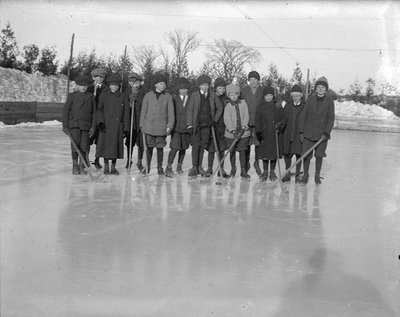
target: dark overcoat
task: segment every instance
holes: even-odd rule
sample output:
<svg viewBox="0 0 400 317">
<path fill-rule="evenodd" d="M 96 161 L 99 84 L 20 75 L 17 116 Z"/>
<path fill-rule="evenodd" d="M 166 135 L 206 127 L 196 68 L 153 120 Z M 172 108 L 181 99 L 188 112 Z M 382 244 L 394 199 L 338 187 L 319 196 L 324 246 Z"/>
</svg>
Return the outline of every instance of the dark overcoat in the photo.
<svg viewBox="0 0 400 317">
<path fill-rule="evenodd" d="M 259 86 L 256 90 L 254 94 L 250 86 L 247 86 L 242 89 L 241 94 L 241 99 L 245 99 L 246 102 L 248 106 L 249 114 L 249 127 L 253 127 L 254 125 L 257 106 L 263 102 L 263 87 Z"/>
<path fill-rule="evenodd" d="M 269 102 L 265 101 L 259 105 L 258 105 L 255 116 L 255 133 L 262 133 L 262 139 L 259 146 L 256 147 L 257 155 L 258 159 L 270 160 L 274 160 L 278 158 L 276 147 L 275 127 L 278 122 L 281 122 L 282 126 L 286 124 L 285 116 L 282 107 L 277 108 L 275 101 Z M 278 137 L 279 141 L 279 158 L 282 154 L 282 136 L 280 133 Z"/>
<path fill-rule="evenodd" d="M 183 133 L 187 133 L 188 131 L 187 132 L 186 118 L 189 100 L 189 96 L 186 96 L 185 105 L 183 102 L 180 95 L 178 93 L 178 95 L 174 97 L 174 105 L 175 121 L 175 125 L 173 129 L 176 132 Z"/>
<path fill-rule="evenodd" d="M 299 119 L 300 115 L 303 110 L 305 105 L 304 101 L 301 101 L 299 105 L 294 105 L 293 101 L 289 101 L 285 106 L 283 110 L 287 121 L 285 128 L 283 132 L 283 154 L 288 155 L 302 155 L 302 144 L 299 137 Z"/>
<path fill-rule="evenodd" d="M 63 111 L 63 127 L 66 127 L 70 129 L 74 128 L 78 128 L 82 130 L 88 131 L 92 128 L 95 129 L 96 123 L 95 100 L 93 95 L 88 92 L 83 93 L 78 91 L 68 94 L 67 100 L 64 106 Z"/>
<path fill-rule="evenodd" d="M 331 96 L 325 95 L 322 100 L 318 101 L 317 99 L 317 95 L 311 95 L 307 100 L 304 108 L 300 115 L 299 126 L 299 133 L 302 132 L 304 137 L 312 141 L 318 141 L 321 137 L 324 132 L 330 135 L 332 129 L 334 125 L 335 115 L 334 102 Z"/>
<path fill-rule="evenodd" d="M 190 95 L 188 107 L 186 120 L 187 126 L 193 126 L 196 134 L 198 122 L 198 115 L 200 107 L 201 101 L 200 91 L 195 91 Z M 209 99 L 212 119 L 215 123 L 219 121 L 223 113 L 223 107 L 220 100 L 213 91 L 209 90 Z"/>
<path fill-rule="evenodd" d="M 129 102 L 126 94 L 120 92 L 119 90 L 113 93 L 109 89 L 100 96 L 97 114 L 97 124 L 104 123 L 106 130 L 103 132 L 99 131 L 99 136 L 96 151 L 96 157 L 113 158 L 123 158 L 124 149 L 123 144 L 123 131 L 129 131 L 130 124 L 129 111 Z"/>
</svg>

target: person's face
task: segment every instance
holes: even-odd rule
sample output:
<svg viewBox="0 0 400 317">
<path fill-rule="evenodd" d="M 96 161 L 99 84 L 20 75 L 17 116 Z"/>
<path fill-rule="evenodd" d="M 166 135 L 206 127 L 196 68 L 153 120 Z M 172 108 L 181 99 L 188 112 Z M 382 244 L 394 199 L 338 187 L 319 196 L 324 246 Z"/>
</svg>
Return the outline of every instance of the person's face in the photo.
<svg viewBox="0 0 400 317">
<path fill-rule="evenodd" d="M 228 98 L 229 96 L 229 99 L 235 102 L 238 100 L 239 94 L 240 93 L 234 92 L 230 92 Z"/>
<path fill-rule="evenodd" d="M 209 84 L 208 83 L 204 83 L 199 86 L 201 91 L 204 93 L 208 91 L 209 87 Z"/>
<path fill-rule="evenodd" d="M 83 93 L 87 91 L 88 86 L 84 85 L 76 85 L 76 86 L 78 90 L 79 91 Z"/>
<path fill-rule="evenodd" d="M 95 84 L 102 84 L 104 80 L 104 77 L 102 77 L 98 75 L 94 77 L 93 77 Z"/>
<path fill-rule="evenodd" d="M 166 83 L 164 82 L 160 82 L 155 85 L 157 91 L 158 90 L 160 92 L 164 91 L 166 88 Z"/>
<path fill-rule="evenodd" d="M 251 87 L 252 88 L 257 88 L 259 85 L 259 80 L 255 78 L 251 78 L 249 79 L 249 83 Z"/>
<path fill-rule="evenodd" d="M 316 88 L 316 90 L 317 94 L 321 96 L 325 94 L 327 90 L 325 86 L 323 85 L 318 85 Z"/>
<path fill-rule="evenodd" d="M 271 94 L 266 94 L 264 98 L 266 102 L 271 102 L 273 99 L 273 95 Z"/>
<path fill-rule="evenodd" d="M 141 82 L 138 80 L 134 80 L 136 81 L 129 81 L 129 83 L 131 87 L 131 88 L 135 89 L 139 89 L 140 87 Z"/>
<path fill-rule="evenodd" d="M 188 89 L 179 89 L 179 94 L 182 96 L 187 96 L 188 94 Z"/>
<path fill-rule="evenodd" d="M 109 87 L 112 93 L 114 93 L 119 89 L 119 85 L 114 83 L 113 83 L 109 85 Z"/>
<path fill-rule="evenodd" d="M 302 94 L 297 92 L 293 92 L 291 95 L 294 103 L 296 103 L 296 104 L 300 102 L 301 100 Z"/>
<path fill-rule="evenodd" d="M 226 91 L 226 87 L 222 86 L 220 86 L 216 88 L 216 91 L 217 95 L 222 96 Z"/>
</svg>

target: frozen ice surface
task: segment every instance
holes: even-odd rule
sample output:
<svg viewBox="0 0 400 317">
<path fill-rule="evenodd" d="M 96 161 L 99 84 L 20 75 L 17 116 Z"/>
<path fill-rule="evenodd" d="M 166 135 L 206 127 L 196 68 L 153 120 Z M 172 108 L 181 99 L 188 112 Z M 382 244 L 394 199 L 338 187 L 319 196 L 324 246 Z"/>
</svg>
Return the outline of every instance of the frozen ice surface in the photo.
<svg viewBox="0 0 400 317">
<path fill-rule="evenodd" d="M 98 172 L 94 173 L 95 181 L 90 181 L 89 176 L 72 176 L 68 141 L 58 125 L 0 129 L 1 279 L 1 316 L 264 316 L 283 317 L 338 316 L 383 317 L 400 316 L 399 300 L 400 230 L 400 135 L 351 131 L 334 130 L 322 169 L 323 183 L 318 188 L 313 182 L 313 173 L 307 186 L 290 183 L 284 191 L 278 186 L 258 184 L 253 168 L 250 182 L 243 182 L 238 178 L 218 186 L 214 182 L 188 181 L 186 176 L 159 180 L 153 167 L 149 184 L 142 179 L 134 166 L 132 175 L 127 175 L 123 160 L 118 161 L 119 176 L 105 176 Z M 191 159 L 187 156 L 184 168 L 188 170 Z"/>
</svg>

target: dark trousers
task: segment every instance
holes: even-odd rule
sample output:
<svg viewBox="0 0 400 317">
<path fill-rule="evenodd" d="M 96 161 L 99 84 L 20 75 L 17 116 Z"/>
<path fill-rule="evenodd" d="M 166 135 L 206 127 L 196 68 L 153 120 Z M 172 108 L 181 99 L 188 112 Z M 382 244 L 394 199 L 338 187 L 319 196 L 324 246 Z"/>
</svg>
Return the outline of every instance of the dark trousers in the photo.
<svg viewBox="0 0 400 317">
<path fill-rule="evenodd" d="M 84 157 L 86 158 L 86 154 L 88 153 L 89 149 L 89 136 L 88 131 L 79 129 L 80 128 L 74 128 L 70 129 L 70 134 L 72 138 L 81 152 Z M 72 159 L 74 160 L 78 159 L 78 154 L 75 149 L 71 142 L 71 149 Z"/>
</svg>

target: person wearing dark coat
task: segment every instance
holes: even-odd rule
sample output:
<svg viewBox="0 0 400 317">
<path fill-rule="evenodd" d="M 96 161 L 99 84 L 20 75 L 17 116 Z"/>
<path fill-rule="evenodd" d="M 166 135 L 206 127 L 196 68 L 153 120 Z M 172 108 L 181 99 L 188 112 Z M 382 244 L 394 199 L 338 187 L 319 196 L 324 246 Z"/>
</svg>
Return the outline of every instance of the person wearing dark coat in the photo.
<svg viewBox="0 0 400 317">
<path fill-rule="evenodd" d="M 257 108 L 255 118 L 255 130 L 256 136 L 260 143 L 260 144 L 256 149 L 257 153 L 256 154 L 258 158 L 263 160 L 263 168 L 264 170 L 260 177 L 262 182 L 268 180 L 268 164 L 270 164 L 269 180 L 273 181 L 277 179 L 275 172 L 276 160 L 281 157 L 282 151 L 282 138 L 280 133 L 279 136 L 278 144 L 279 148 L 279 153 L 277 153 L 276 138 L 275 133 L 276 131 L 280 132 L 284 129 L 286 122 L 282 107 L 278 106 L 274 98 L 274 89 L 268 85 L 263 91 L 263 96 L 264 100 Z"/>
<path fill-rule="evenodd" d="M 216 124 L 214 129 L 215 133 L 218 152 L 219 161 L 221 161 L 227 148 L 225 138 L 225 132 L 226 128 L 224 123 L 223 116 L 224 110 L 219 120 Z M 226 89 L 227 83 L 223 78 L 219 77 L 214 82 L 214 87 L 215 95 L 218 97 L 223 108 L 224 109 L 229 99 L 226 95 Z M 213 139 L 209 146 L 208 155 L 208 168 L 206 172 L 206 177 L 211 176 L 213 171 L 213 163 L 216 151 L 214 141 Z M 221 170 L 217 173 L 224 178 L 228 178 L 229 176 L 224 169 L 224 164 L 222 161 Z"/>
<path fill-rule="evenodd" d="M 96 129 L 95 106 L 95 102 L 94 97 L 91 93 L 87 92 L 88 85 L 90 84 L 90 78 L 86 76 L 79 76 L 76 78 L 77 92 L 69 93 L 63 109 L 63 132 L 70 135 L 80 150 L 83 156 L 87 161 L 87 157 L 89 150 L 89 140 L 94 134 Z M 82 174 L 86 173 L 83 161 L 78 164 L 78 154 L 71 141 L 71 152 L 73 164 L 72 173 L 75 174 Z"/>
<path fill-rule="evenodd" d="M 286 104 L 284 108 L 285 118 L 286 116 L 287 122 L 285 128 L 283 132 L 283 151 L 286 169 L 288 169 L 291 165 L 292 156 L 295 155 L 297 161 L 301 157 L 303 146 L 302 142 L 300 142 L 299 131 L 299 121 L 300 115 L 304 108 L 305 103 L 302 99 L 303 94 L 300 86 L 296 84 L 292 87 L 291 92 L 291 99 Z M 295 178 L 295 182 L 299 183 L 301 180 L 300 176 L 301 162 L 296 165 Z M 289 182 L 291 177 L 289 172 L 282 179 L 283 182 Z"/>
<path fill-rule="evenodd" d="M 255 169 L 258 176 L 262 175 L 261 174 L 261 170 L 259 164 L 259 159 L 257 156 L 257 147 L 259 146 L 259 142 L 255 135 L 255 118 L 257 106 L 263 102 L 263 88 L 260 84 L 260 74 L 256 71 L 250 71 L 248 77 L 249 85 L 242 89 L 241 96 L 246 102 L 248 104 L 250 121 L 249 122 L 249 127 L 251 131 L 251 144 L 255 144 L 255 159 L 253 165 Z M 250 162 L 250 158 L 251 146 L 247 152 L 248 162 Z"/>
<path fill-rule="evenodd" d="M 321 139 L 323 140 L 314 150 L 314 155 L 316 159 L 315 180 L 315 184 L 321 184 L 320 170 L 321 171 L 323 157 L 326 157 L 326 151 L 328 140 L 334 124 L 335 116 L 334 102 L 331 96 L 327 95 L 329 87 L 327 79 L 324 77 L 320 77 L 315 84 L 315 94 L 312 94 L 307 100 L 304 109 L 300 115 L 299 126 L 299 137 L 303 145 L 303 153 L 310 149 L 317 141 Z M 313 152 L 312 150 L 304 159 L 304 172 L 302 180 L 302 183 L 307 184 L 309 176 L 309 167 Z"/>
<path fill-rule="evenodd" d="M 172 169 L 172 165 L 176 155 L 178 152 L 178 161 L 176 170 L 179 175 L 183 174 L 183 170 L 182 167 L 184 158 L 187 150 L 190 144 L 190 136 L 187 130 L 186 121 L 186 116 L 188 105 L 188 98 L 189 100 L 188 92 L 190 87 L 190 83 L 187 79 L 182 77 L 178 79 L 178 83 L 177 87 L 178 93 L 174 98 L 175 124 L 172 130 L 171 136 L 170 147 L 170 151 L 168 157 L 168 164 L 165 171 L 165 175 L 172 178 L 175 175 Z"/>
<path fill-rule="evenodd" d="M 117 74 L 112 74 L 108 79 L 109 85 L 109 89 L 100 96 L 97 114 L 97 121 L 99 132 L 99 136 L 96 151 L 96 157 L 104 157 L 104 174 L 110 174 L 118 175 L 119 173 L 116 168 L 116 160 L 123 158 L 124 153 L 123 138 L 128 135 L 130 126 L 129 107 L 129 102 L 126 94 L 121 92 L 119 88 L 121 81 L 121 77 Z M 109 160 L 111 160 L 111 171 L 109 165 Z"/>
<path fill-rule="evenodd" d="M 96 113 L 98 107 L 99 99 L 101 94 L 108 89 L 107 85 L 103 82 L 106 76 L 106 72 L 105 70 L 100 68 L 95 68 L 91 73 L 92 78 L 94 82 L 88 86 L 88 87 L 87 91 L 91 93 L 95 96 L 95 103 Z M 94 135 L 90 140 L 90 145 L 95 144 L 97 144 L 98 138 L 98 130 L 97 127 Z M 94 160 L 93 164 L 98 170 L 102 168 L 101 163 L 100 165 L 99 157 L 95 157 L 95 162 Z"/>
<path fill-rule="evenodd" d="M 125 140 L 125 145 L 128 153 L 127 158 L 126 168 L 130 168 L 132 164 L 132 158 L 128 157 L 133 153 L 133 149 L 135 145 L 138 147 L 138 154 L 136 166 L 142 173 L 144 169 L 142 162 L 144 149 L 143 141 L 143 137 L 139 127 L 140 114 L 144 95 L 142 87 L 142 80 L 141 76 L 136 73 L 131 73 L 128 77 L 129 89 L 128 93 L 129 97 L 130 110 L 130 114 L 132 130 L 127 136 Z M 132 132 L 132 143 L 130 140 Z M 131 144 L 131 149 L 129 149 L 130 142 Z"/>
<path fill-rule="evenodd" d="M 186 118 L 187 128 L 191 135 L 192 153 L 192 167 L 188 175 L 189 179 L 197 178 L 198 173 L 205 177 L 205 172 L 202 168 L 202 163 L 204 151 L 210 147 L 211 137 L 211 126 L 215 126 L 221 117 L 222 116 L 223 108 L 219 98 L 215 96 L 214 92 L 210 90 L 211 78 L 206 75 L 200 75 L 197 80 L 197 85 L 199 86 L 199 90 L 194 92 L 190 95 Z"/>
<path fill-rule="evenodd" d="M 147 152 L 147 172 L 145 168 L 144 173 L 149 173 L 153 152 L 153 148 L 157 147 L 157 170 L 160 177 L 165 175 L 162 165 L 163 161 L 163 148 L 167 145 L 166 138 L 171 133 L 175 123 L 175 119 L 173 99 L 170 94 L 165 92 L 167 81 L 166 77 L 162 75 L 156 75 L 154 81 L 154 90 L 147 93 L 143 100 L 140 119 L 140 130 L 145 134 L 146 138 Z"/>
</svg>

